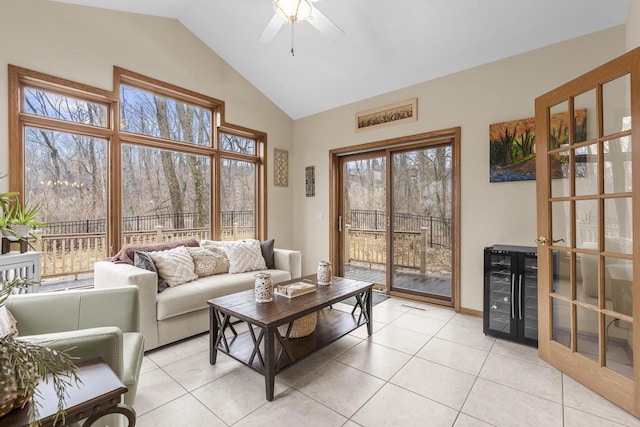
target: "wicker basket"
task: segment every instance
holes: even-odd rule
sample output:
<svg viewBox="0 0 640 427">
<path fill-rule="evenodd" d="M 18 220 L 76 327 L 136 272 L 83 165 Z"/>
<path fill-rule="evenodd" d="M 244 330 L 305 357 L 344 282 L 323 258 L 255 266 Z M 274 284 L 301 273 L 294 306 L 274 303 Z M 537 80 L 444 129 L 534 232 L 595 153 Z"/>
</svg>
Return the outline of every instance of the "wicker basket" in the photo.
<svg viewBox="0 0 640 427">
<path fill-rule="evenodd" d="M 295 320 L 290 333 L 289 338 L 301 338 L 310 335 L 314 331 L 316 327 L 318 314 L 315 312 Z M 278 327 L 278 331 L 282 336 L 286 336 L 287 330 L 289 325 L 288 323 Z"/>
</svg>

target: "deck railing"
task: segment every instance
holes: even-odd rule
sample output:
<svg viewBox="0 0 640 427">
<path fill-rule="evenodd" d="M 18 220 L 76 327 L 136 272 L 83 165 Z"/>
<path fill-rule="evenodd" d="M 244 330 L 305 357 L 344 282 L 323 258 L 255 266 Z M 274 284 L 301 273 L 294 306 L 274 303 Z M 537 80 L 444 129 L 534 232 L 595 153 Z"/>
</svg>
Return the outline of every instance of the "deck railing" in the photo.
<svg viewBox="0 0 640 427">
<path fill-rule="evenodd" d="M 76 276 L 93 272 L 93 266 L 95 262 L 105 259 L 108 255 L 106 233 L 57 234 L 45 235 L 40 232 L 36 232 L 36 241 L 32 243 L 36 250 L 42 252 L 41 261 L 41 275 L 43 279 L 51 278 Z M 173 230 L 158 226 L 152 231 L 123 232 L 124 245 L 149 244 L 163 242 L 168 242 L 192 238 L 199 240 L 207 239 L 209 235 L 209 229 L 200 228 Z M 237 223 L 232 226 L 222 228 L 222 240 L 234 240 L 254 238 L 254 227 L 240 227 Z"/>
<path fill-rule="evenodd" d="M 102 232 L 64 234 L 37 234 L 37 240 L 34 245 L 36 249 L 42 252 L 41 263 L 42 278 L 49 278 L 75 276 L 92 272 L 94 263 L 107 257 L 108 253 L 106 234 Z M 420 217 L 421 223 L 427 226 L 418 227 L 420 231 L 403 230 L 401 226 L 395 228 L 393 261 L 395 266 L 404 268 L 424 270 L 426 266 L 425 258 L 429 248 L 451 249 L 449 220 L 435 217 Z M 346 225 L 345 246 L 348 250 L 346 256 L 347 262 L 354 261 L 382 265 L 386 264 L 387 252 L 385 230 L 356 228 L 351 225 Z M 141 231 L 124 231 L 123 236 L 124 245 L 147 244 L 159 242 L 169 242 L 194 237 L 197 241 L 209 238 L 209 228 L 197 228 L 171 229 L 158 225 L 153 230 Z M 221 240 L 235 240 L 253 238 L 255 234 L 254 227 L 236 223 L 231 226 L 224 226 L 221 230 Z M 378 217 L 378 211 L 363 211 L 359 223 L 385 224 Z M 239 212 L 238 217 L 246 216 L 244 212 Z"/>
<path fill-rule="evenodd" d="M 393 233 L 393 262 L 396 267 L 419 270 L 424 273 L 427 267 L 426 255 L 429 248 L 438 248 L 451 249 L 443 245 L 433 245 L 432 230 L 428 227 L 421 227 L 421 231 L 397 231 Z M 386 265 L 387 259 L 387 250 L 385 230 L 355 230 L 349 225 L 345 226 L 345 247 L 347 248 L 346 263 L 353 261 L 366 263 L 372 265 Z"/>
</svg>

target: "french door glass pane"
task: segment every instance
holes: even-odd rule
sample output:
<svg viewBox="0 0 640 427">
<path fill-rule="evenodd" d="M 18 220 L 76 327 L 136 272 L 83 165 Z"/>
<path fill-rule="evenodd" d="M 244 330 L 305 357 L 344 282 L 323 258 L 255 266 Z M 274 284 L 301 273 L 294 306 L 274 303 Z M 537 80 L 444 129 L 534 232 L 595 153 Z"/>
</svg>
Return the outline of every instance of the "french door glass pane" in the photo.
<svg viewBox="0 0 640 427">
<path fill-rule="evenodd" d="M 255 227 L 256 222 L 255 212 L 256 190 L 256 164 L 252 162 L 221 158 L 220 174 L 221 234 L 221 240 L 234 240 L 256 238 Z"/>
<path fill-rule="evenodd" d="M 599 224 L 598 217 L 598 200 L 579 200 L 575 202 L 575 212 L 576 248 L 594 249 L 594 244 L 597 246 L 599 239 L 598 228 Z"/>
<path fill-rule="evenodd" d="M 553 292 L 557 293 L 567 298 L 572 298 L 571 278 L 572 276 L 571 269 L 571 255 L 569 252 L 559 251 L 554 251 L 553 278 L 554 276 L 553 285 Z"/>
<path fill-rule="evenodd" d="M 554 202 L 552 205 L 552 239 L 557 242 L 553 245 L 560 246 L 567 246 L 571 240 L 570 204 L 570 202 Z"/>
<path fill-rule="evenodd" d="M 605 251 L 627 254 L 633 254 L 632 241 L 633 221 L 632 200 L 629 196 L 624 198 L 607 199 L 604 201 L 605 225 Z"/>
<path fill-rule="evenodd" d="M 571 305 L 566 302 L 552 297 L 552 305 L 553 309 L 552 320 L 553 329 L 552 332 L 552 339 L 558 343 L 567 347 L 571 347 Z"/>
<path fill-rule="evenodd" d="M 123 244 L 148 243 L 159 241 L 173 241 L 193 237 L 197 239 L 209 238 L 210 220 L 210 161 L 208 157 L 151 148 L 127 144 L 122 145 L 122 214 Z"/>
<path fill-rule="evenodd" d="M 107 140 L 98 138 L 31 127 L 25 127 L 25 190 L 23 201 L 32 206 L 38 204 L 41 208 L 37 220 L 49 223 L 41 228 L 43 251 L 49 262 L 45 263 L 42 275 L 57 276 L 92 270 L 93 263 L 107 256 L 106 233 L 107 201 L 106 197 L 107 181 Z"/>
<path fill-rule="evenodd" d="M 452 170 L 452 151 L 449 145 L 392 153 L 392 174 L 393 194 L 392 198 L 393 238 L 393 288 L 412 291 L 447 299 L 451 298 L 451 266 Z"/>
<path fill-rule="evenodd" d="M 596 90 L 593 89 L 574 97 L 574 115 L 575 125 L 574 129 L 575 141 L 577 143 L 598 138 L 596 114 L 597 110 L 596 95 Z"/>
<path fill-rule="evenodd" d="M 606 366 L 610 369 L 628 378 L 633 379 L 633 369 L 634 365 L 633 360 L 633 325 L 628 322 L 608 316 L 605 319 L 607 339 L 606 340 Z"/>
<path fill-rule="evenodd" d="M 598 281 L 599 275 L 598 264 L 599 256 L 590 254 L 578 254 L 577 258 L 579 262 L 579 274 L 576 280 L 577 293 L 577 299 L 583 302 L 598 306 L 598 292 L 599 286 Z M 597 250 L 597 247 L 591 248 Z"/>
<path fill-rule="evenodd" d="M 549 150 L 554 150 L 559 148 L 566 147 L 570 143 L 569 138 L 569 105 L 567 101 L 561 103 L 550 108 L 551 119 L 549 125 Z"/>
<path fill-rule="evenodd" d="M 599 314 L 597 311 L 588 309 L 580 306 L 576 306 L 577 314 L 577 352 L 590 359 L 597 362 L 599 361 L 599 322 L 598 324 Z"/>
<path fill-rule="evenodd" d="M 592 195 L 597 194 L 598 190 L 598 144 L 593 144 L 575 149 L 575 196 Z"/>
<path fill-rule="evenodd" d="M 614 134 L 624 130 L 626 118 L 630 115 L 631 108 L 630 85 L 630 75 L 627 74 L 603 85 L 603 108 L 604 130 L 604 136 Z M 630 129 L 630 122 L 628 127 Z"/>
<path fill-rule="evenodd" d="M 632 182 L 631 155 L 632 151 L 631 136 L 627 136 L 603 142 L 604 156 L 604 185 L 605 193 L 627 193 L 632 191 Z M 629 129 L 630 127 L 630 119 L 629 121 Z"/>
<path fill-rule="evenodd" d="M 633 264 L 631 260 L 618 259 L 610 257 L 605 257 L 605 293 L 607 300 L 606 304 L 607 308 L 621 314 L 629 316 L 633 316 Z"/>
<path fill-rule="evenodd" d="M 559 152 L 549 155 L 549 169 L 551 178 L 551 197 L 566 197 L 570 196 L 570 183 L 569 166 L 570 150 L 566 149 Z"/>
<path fill-rule="evenodd" d="M 386 283 L 386 157 L 372 157 L 372 158 L 344 161 L 343 178 L 344 186 L 343 190 L 344 222 L 343 234 L 344 238 L 344 273 L 347 278 L 366 280 L 382 285 Z"/>
</svg>

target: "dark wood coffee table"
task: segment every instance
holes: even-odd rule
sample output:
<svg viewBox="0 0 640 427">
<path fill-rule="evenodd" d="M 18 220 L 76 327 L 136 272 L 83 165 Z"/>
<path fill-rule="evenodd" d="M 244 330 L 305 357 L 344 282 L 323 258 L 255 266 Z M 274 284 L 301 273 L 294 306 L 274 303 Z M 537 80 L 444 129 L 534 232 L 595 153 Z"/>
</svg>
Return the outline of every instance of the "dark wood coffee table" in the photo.
<svg viewBox="0 0 640 427">
<path fill-rule="evenodd" d="M 65 404 L 66 419 L 64 423 L 59 420 L 55 423 L 56 427 L 66 426 L 86 418 L 83 427 L 89 427 L 97 420 L 108 414 L 117 413 L 124 415 L 128 421 L 128 427 L 134 427 L 136 423 L 136 415 L 134 409 L 128 405 L 120 403 L 121 395 L 127 392 L 127 388 L 103 360 L 98 359 L 94 361 L 79 364 L 77 373 L 82 383 L 74 383 L 66 389 L 67 393 Z M 54 426 L 53 422 L 57 411 L 57 397 L 51 379 L 46 383 L 42 380 L 37 387 L 39 395 L 37 399 L 39 406 L 39 422 L 42 427 Z M 13 410 L 0 419 L 0 425 L 4 427 L 24 427 L 29 425 L 28 404 L 23 408 Z"/>
<path fill-rule="evenodd" d="M 209 300 L 210 312 L 210 363 L 215 365 L 218 351 L 225 353 L 265 376 L 266 394 L 267 401 L 273 400 L 275 375 L 361 326 L 366 324 L 368 334 L 372 335 L 372 291 L 373 283 L 334 277 L 331 286 L 319 286 L 317 291 L 290 299 L 276 294 L 270 303 L 255 303 L 253 290 L 241 292 Z M 285 337 L 278 332 L 278 326 L 285 325 L 314 312 L 318 312 L 318 319 L 315 331 L 310 335 L 300 338 L 289 338 L 290 326 Z M 329 306 L 353 296 L 356 296 L 356 304 L 351 313 L 333 309 Z M 248 331 L 238 334 L 232 322 L 232 317 L 248 323 Z M 308 279 L 317 284 L 316 275 L 279 283 L 279 285 Z"/>
</svg>

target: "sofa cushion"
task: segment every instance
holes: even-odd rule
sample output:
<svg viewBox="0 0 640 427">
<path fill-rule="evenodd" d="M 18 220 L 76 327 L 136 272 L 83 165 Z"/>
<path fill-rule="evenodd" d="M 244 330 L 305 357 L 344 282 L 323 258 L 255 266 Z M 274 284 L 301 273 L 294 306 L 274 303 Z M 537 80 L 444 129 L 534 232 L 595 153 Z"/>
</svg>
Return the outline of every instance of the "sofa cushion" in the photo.
<svg viewBox="0 0 640 427">
<path fill-rule="evenodd" d="M 259 242 L 257 244 L 240 242 L 235 244 L 225 246 L 224 250 L 229 260 L 229 273 L 233 274 L 259 270 L 263 270 L 267 269 L 261 250 Z"/>
<path fill-rule="evenodd" d="M 182 246 L 196 247 L 200 245 L 197 240 L 192 238 L 190 239 L 173 242 L 139 245 L 133 245 L 127 246 L 122 249 L 113 257 L 106 260 L 118 263 L 126 263 L 134 266 L 134 255 L 135 251 L 151 252 L 154 251 L 162 251 Z"/>
<path fill-rule="evenodd" d="M 208 308 L 207 300 L 233 293 L 254 289 L 255 280 L 254 275 L 261 271 L 233 274 L 223 274 L 204 277 L 183 285 L 169 288 L 157 296 L 157 321 Z M 290 272 L 282 270 L 261 270 L 270 274 L 274 283 L 280 282 L 291 279 Z"/>
<path fill-rule="evenodd" d="M 159 274 L 167 283 L 171 287 L 180 285 L 189 282 L 198 278 L 195 272 L 195 266 L 193 260 L 185 247 L 177 247 L 166 251 L 148 252 L 155 264 Z"/>
<path fill-rule="evenodd" d="M 134 265 L 139 268 L 156 273 L 157 277 L 157 291 L 158 293 L 162 292 L 169 286 L 164 278 L 159 275 L 153 259 L 147 252 L 135 251 L 134 254 Z"/>
<path fill-rule="evenodd" d="M 194 248 L 188 247 L 187 250 L 193 259 L 195 266 L 195 273 L 200 277 L 204 277 L 216 274 L 227 273 L 229 269 L 229 262 L 224 251 L 213 247 L 202 247 Z"/>
<path fill-rule="evenodd" d="M 274 249 L 275 239 L 270 239 L 260 243 L 262 255 L 265 261 L 266 267 L 269 269 L 275 269 L 275 262 Z"/>
</svg>

